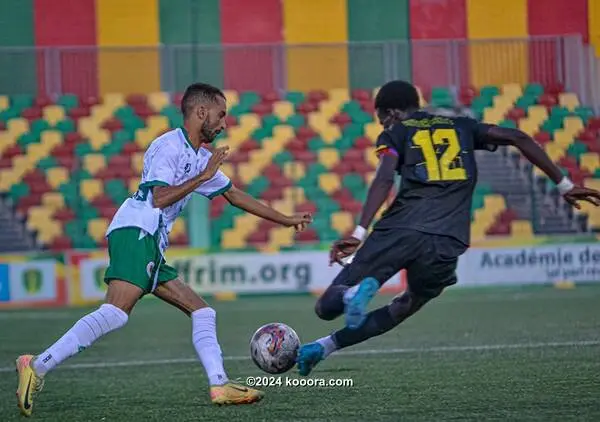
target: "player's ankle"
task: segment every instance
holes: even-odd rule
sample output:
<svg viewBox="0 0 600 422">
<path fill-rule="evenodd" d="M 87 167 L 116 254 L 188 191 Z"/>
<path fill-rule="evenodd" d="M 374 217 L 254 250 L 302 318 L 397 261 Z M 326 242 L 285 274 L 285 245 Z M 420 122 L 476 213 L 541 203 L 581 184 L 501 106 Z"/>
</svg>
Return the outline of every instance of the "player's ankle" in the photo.
<svg viewBox="0 0 600 422">
<path fill-rule="evenodd" d="M 322 359 L 324 359 L 337 350 L 338 350 L 338 348 L 332 336 L 327 336 L 315 341 L 323 347 L 323 354 Z"/>
</svg>

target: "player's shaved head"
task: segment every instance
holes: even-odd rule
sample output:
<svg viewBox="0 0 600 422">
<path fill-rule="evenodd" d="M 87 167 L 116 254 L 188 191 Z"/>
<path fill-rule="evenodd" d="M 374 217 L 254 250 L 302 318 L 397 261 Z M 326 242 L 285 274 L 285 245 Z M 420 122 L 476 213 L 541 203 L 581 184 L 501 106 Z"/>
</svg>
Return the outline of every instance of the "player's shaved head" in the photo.
<svg viewBox="0 0 600 422">
<path fill-rule="evenodd" d="M 375 108 L 384 110 L 387 109 L 397 109 L 403 111 L 419 108 L 419 96 L 417 90 L 413 84 L 400 80 L 395 80 L 384 84 L 378 92 L 375 99 Z"/>
<path fill-rule="evenodd" d="M 196 83 L 187 87 L 181 102 L 181 111 L 185 119 L 188 118 L 196 106 L 203 104 L 215 104 L 218 100 L 218 96 L 225 100 L 225 95 L 220 89 L 211 85 L 203 83 Z"/>
</svg>

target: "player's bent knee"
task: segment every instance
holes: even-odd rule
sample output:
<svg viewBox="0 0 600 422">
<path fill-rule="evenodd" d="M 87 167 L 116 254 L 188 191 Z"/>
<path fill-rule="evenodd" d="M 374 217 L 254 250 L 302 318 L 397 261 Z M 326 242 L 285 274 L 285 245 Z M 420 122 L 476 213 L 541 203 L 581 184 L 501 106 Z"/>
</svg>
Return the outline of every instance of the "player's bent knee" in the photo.
<svg viewBox="0 0 600 422">
<path fill-rule="evenodd" d="M 315 305 L 315 312 L 318 317 L 323 320 L 327 320 L 328 321 L 333 320 L 339 316 L 342 312 L 331 308 L 326 306 L 325 301 L 320 298 Z"/>
</svg>

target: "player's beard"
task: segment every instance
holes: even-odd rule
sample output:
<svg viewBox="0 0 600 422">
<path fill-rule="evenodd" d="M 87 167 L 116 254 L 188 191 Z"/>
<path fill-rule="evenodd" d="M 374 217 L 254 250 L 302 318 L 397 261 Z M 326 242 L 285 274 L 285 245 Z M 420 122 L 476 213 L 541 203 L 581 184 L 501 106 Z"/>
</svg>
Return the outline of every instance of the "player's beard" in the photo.
<svg viewBox="0 0 600 422">
<path fill-rule="evenodd" d="M 203 122 L 200 132 L 201 136 L 205 139 L 207 143 L 212 143 L 219 133 L 221 131 L 219 131 L 215 129 L 211 129 L 211 126 L 213 126 L 212 121 L 211 123 L 208 119 Z"/>
</svg>

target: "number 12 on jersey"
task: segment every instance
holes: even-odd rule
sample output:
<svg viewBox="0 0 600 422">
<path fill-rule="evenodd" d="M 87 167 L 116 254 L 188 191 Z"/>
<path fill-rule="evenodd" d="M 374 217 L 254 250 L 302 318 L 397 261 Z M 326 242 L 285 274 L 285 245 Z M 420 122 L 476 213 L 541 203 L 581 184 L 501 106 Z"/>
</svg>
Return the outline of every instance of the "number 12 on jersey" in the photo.
<svg viewBox="0 0 600 422">
<path fill-rule="evenodd" d="M 429 130 L 418 130 L 415 134 L 412 139 L 413 144 L 421 148 L 427 173 L 427 181 L 459 181 L 467 179 L 467 174 L 465 169 L 461 167 L 455 167 L 451 168 L 451 164 L 455 163 L 461 152 L 461 146 L 455 129 L 436 129 L 432 132 Z M 438 157 L 436 150 L 436 146 L 441 146 L 447 144 L 446 150 Z"/>
</svg>

